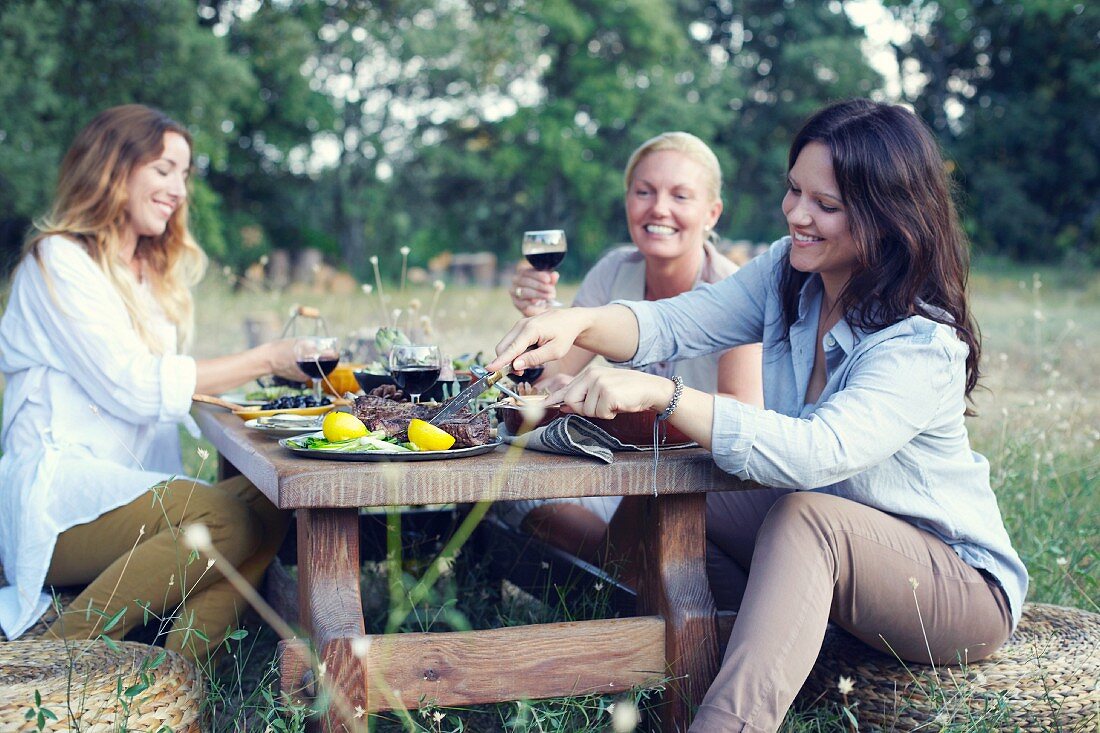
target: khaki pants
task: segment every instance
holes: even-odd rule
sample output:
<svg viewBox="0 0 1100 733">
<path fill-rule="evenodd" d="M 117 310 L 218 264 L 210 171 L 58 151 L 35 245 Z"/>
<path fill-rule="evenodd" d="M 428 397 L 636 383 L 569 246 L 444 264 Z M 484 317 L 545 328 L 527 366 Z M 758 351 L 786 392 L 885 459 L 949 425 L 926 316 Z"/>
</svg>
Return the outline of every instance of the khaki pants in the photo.
<svg viewBox="0 0 1100 733">
<path fill-rule="evenodd" d="M 1011 630 L 1008 602 L 997 583 L 963 562 L 943 541 L 895 517 L 853 501 L 815 492 L 763 491 L 709 493 L 707 508 L 708 574 L 718 608 L 739 610 L 721 668 L 689 730 L 695 733 L 776 731 L 815 662 L 830 620 L 877 650 L 911 661 L 940 664 L 977 661 L 1003 645 Z"/>
<path fill-rule="evenodd" d="M 59 535 L 46 581 L 50 585 L 89 584 L 51 626 L 48 633 L 64 639 L 88 639 L 102 634 L 118 640 L 140 623 L 157 623 L 167 635 L 164 646 L 203 663 L 236 626 L 245 606 L 243 598 L 204 556 L 192 561 L 181 528 L 192 523 L 206 525 L 213 545 L 252 585 L 257 587 L 284 539 L 289 523 L 289 513 L 276 509 L 246 478 L 239 476 L 211 486 L 187 480 L 174 480 L 88 523 L 72 527 Z M 108 631 L 102 630 L 121 609 L 124 614 Z M 210 640 L 205 642 L 195 630 Z"/>
</svg>

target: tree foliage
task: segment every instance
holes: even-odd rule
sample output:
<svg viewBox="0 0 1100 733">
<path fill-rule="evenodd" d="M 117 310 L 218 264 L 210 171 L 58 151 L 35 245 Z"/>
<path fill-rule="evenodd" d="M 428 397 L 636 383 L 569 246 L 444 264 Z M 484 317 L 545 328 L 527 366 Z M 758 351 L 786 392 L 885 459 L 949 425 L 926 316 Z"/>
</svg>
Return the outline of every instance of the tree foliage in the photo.
<svg viewBox="0 0 1100 733">
<path fill-rule="evenodd" d="M 579 276 L 607 246 L 628 239 L 622 208 L 622 169 L 635 146 L 663 130 L 683 128 L 711 142 L 723 166 L 725 208 L 719 229 L 727 238 L 769 241 L 785 229 L 779 211 L 787 146 L 804 117 L 828 101 L 853 96 L 882 96 L 883 81 L 863 57 L 864 34 L 849 18 L 843 2 L 811 3 L 775 0 L 283 0 L 254 3 L 241 0 L 8 0 L 0 8 L 0 237 L 10 253 L 27 225 L 49 204 L 56 167 L 75 131 L 103 107 L 136 100 L 160 107 L 189 126 L 196 140 L 194 227 L 206 249 L 220 261 L 240 269 L 274 248 L 318 247 L 336 264 L 364 276 L 370 255 L 395 268 L 399 246 L 411 246 L 413 265 L 444 251 L 490 250 L 506 262 L 515 260 L 519 233 L 530 228 L 564 227 L 572 243 L 565 273 Z M 988 250 L 1041 259 L 1097 250 L 1097 10 L 1090 5 L 1059 1 L 883 0 L 912 36 L 895 48 L 904 72 L 926 81 L 905 99 L 936 128 L 963 184 L 966 220 L 976 242 Z"/>
<path fill-rule="evenodd" d="M 1020 259 L 1045 260 L 1064 258 L 1100 262 L 1100 107 L 1100 53 L 1100 5 L 1062 0 L 1033 0 L 1011 3 L 992 0 L 941 0 L 937 2 L 891 2 L 893 13 L 915 32 L 910 41 L 897 47 L 898 55 L 916 65 L 927 81 L 909 101 L 936 130 L 959 172 L 971 238 L 983 249 Z"/>
</svg>

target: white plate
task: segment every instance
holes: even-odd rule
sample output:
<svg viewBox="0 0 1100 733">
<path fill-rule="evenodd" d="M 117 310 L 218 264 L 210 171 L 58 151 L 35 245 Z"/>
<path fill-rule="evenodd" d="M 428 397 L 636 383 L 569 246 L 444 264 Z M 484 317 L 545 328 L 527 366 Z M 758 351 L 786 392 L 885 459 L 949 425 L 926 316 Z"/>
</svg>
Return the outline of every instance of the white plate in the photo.
<svg viewBox="0 0 1100 733">
<path fill-rule="evenodd" d="M 244 422 L 245 427 L 259 431 L 269 435 L 278 436 L 294 436 L 316 432 L 321 425 L 321 418 L 317 418 L 309 422 L 303 421 L 300 425 L 284 424 L 266 424 L 260 422 L 261 418 L 254 418 Z"/>
<path fill-rule="evenodd" d="M 501 445 L 502 441 L 498 438 L 487 444 L 477 446 L 439 451 L 400 451 L 370 450 L 359 452 L 343 452 L 307 449 L 288 444 L 291 438 L 284 438 L 279 441 L 280 445 L 294 453 L 305 457 L 343 461 L 408 462 L 442 460 L 472 456 L 487 453 Z M 320 431 L 310 434 L 316 437 L 324 437 Z M 307 437 L 301 434 L 296 437 Z"/>
</svg>

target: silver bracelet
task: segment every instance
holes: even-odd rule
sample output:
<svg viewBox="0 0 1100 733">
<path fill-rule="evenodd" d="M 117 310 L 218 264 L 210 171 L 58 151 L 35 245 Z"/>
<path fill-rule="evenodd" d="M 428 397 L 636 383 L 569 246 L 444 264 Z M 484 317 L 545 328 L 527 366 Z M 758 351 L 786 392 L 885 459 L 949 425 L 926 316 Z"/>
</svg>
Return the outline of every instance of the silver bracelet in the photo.
<svg viewBox="0 0 1100 733">
<path fill-rule="evenodd" d="M 676 409 L 679 401 L 683 393 L 684 385 L 683 377 L 676 375 L 671 378 L 674 384 L 674 389 L 673 394 L 666 408 L 657 418 L 659 420 L 667 420 L 673 413 Z"/>
</svg>

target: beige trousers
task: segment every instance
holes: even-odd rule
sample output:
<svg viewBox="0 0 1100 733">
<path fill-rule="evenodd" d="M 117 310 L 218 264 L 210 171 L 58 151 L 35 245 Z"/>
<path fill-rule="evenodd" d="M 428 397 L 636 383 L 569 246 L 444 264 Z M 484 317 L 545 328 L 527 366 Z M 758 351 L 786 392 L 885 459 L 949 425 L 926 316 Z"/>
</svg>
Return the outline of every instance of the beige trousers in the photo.
<svg viewBox="0 0 1100 733">
<path fill-rule="evenodd" d="M 211 486 L 187 480 L 175 480 L 89 522 L 66 530 L 58 538 L 46 582 L 51 585 L 89 584 L 49 628 L 49 634 L 65 639 L 88 639 L 104 634 L 116 640 L 141 623 L 157 623 L 166 635 L 164 646 L 203 663 L 235 628 L 245 608 L 244 600 L 218 570 L 217 563 L 207 568 L 207 557 L 193 559 L 183 537 L 182 527 L 199 522 L 208 528 L 213 546 L 254 586 L 258 585 L 287 533 L 290 514 L 274 507 L 245 477 L 238 476 Z M 110 620 L 122 610 L 120 619 L 105 632 Z"/>
<path fill-rule="evenodd" d="M 996 582 L 963 562 L 949 546 L 934 536 L 888 514 L 853 501 L 821 493 L 779 490 L 709 493 L 707 508 L 708 574 L 718 608 L 739 610 L 720 671 L 707 693 L 689 730 L 695 733 L 776 731 L 816 660 L 828 623 L 833 622 L 870 646 L 908 661 L 940 664 L 977 661 L 1003 645 L 1012 627 L 1007 599 Z"/>
</svg>

